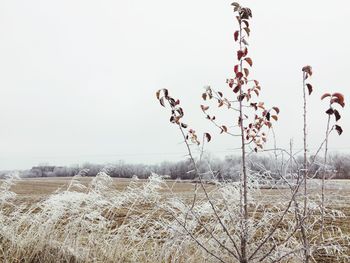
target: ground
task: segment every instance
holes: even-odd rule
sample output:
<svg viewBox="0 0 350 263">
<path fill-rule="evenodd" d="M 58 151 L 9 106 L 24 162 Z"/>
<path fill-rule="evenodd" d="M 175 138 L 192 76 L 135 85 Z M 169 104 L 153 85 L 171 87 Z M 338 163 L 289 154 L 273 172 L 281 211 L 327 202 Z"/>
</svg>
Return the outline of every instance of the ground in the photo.
<svg viewBox="0 0 350 263">
<path fill-rule="evenodd" d="M 19 180 L 15 180 L 15 184 L 12 185 L 11 190 L 17 194 L 15 199 L 16 204 L 33 204 L 46 198 L 57 191 L 67 189 L 70 183 L 72 178 L 60 177 L 62 178 L 28 178 Z M 343 212 L 346 216 L 333 220 L 330 218 L 326 219 L 327 225 L 340 226 L 343 232 L 350 235 L 350 225 L 348 224 L 350 216 L 350 180 L 333 180 L 328 182 L 327 183 L 327 202 L 329 208 L 333 209 L 337 209 Z M 194 183 L 189 181 L 179 181 L 169 180 L 165 183 L 172 189 L 171 193 L 184 197 L 189 201 L 193 195 Z M 284 188 L 276 187 L 278 188 L 264 189 L 259 197 L 267 206 L 279 199 L 284 198 L 284 195 L 288 190 Z M 130 183 L 130 179 L 114 178 L 112 182 L 115 189 L 121 191 L 126 190 Z M 314 180 L 309 182 L 310 190 L 309 194 L 310 198 L 318 198 L 320 191 L 320 181 Z M 78 179 L 83 185 L 88 186 L 92 179 L 88 177 L 82 177 Z M 119 213 L 116 221 L 124 222 L 126 213 Z M 170 193 L 163 187 L 160 193 L 165 196 Z M 139 180 L 135 183 L 141 186 L 145 184 L 146 180 Z M 332 262 L 332 260 L 324 260 L 320 258 L 316 262 Z M 206 187 L 209 191 L 214 186 L 207 183 Z M 123 214 L 123 218 L 119 217 Z"/>
<path fill-rule="evenodd" d="M 18 180 L 11 190 L 18 194 L 17 199 L 23 202 L 31 202 L 39 200 L 60 189 L 64 189 L 68 186 L 71 179 L 70 177 L 57 177 L 53 178 L 30 178 Z M 350 180 L 334 180 L 327 182 L 327 195 L 331 200 L 334 209 L 339 209 L 347 215 L 342 221 L 337 223 L 344 225 L 349 233 L 350 233 L 350 208 Z M 168 180 L 167 182 L 168 186 L 172 188 L 173 192 L 182 195 L 192 196 L 194 185 L 191 181 L 182 181 Z M 268 202 L 275 200 L 286 190 L 276 189 L 266 189 L 263 191 L 264 195 L 264 199 Z M 126 189 L 130 182 L 130 179 L 124 178 L 113 178 L 114 185 L 117 190 L 121 191 Z M 319 194 L 320 188 L 318 187 L 319 181 L 313 181 L 311 186 L 310 195 L 312 196 Z M 80 182 L 86 185 L 90 182 L 92 178 L 87 177 L 83 178 L 80 178 Z M 146 180 L 139 180 L 139 184 L 143 184 Z"/>
</svg>

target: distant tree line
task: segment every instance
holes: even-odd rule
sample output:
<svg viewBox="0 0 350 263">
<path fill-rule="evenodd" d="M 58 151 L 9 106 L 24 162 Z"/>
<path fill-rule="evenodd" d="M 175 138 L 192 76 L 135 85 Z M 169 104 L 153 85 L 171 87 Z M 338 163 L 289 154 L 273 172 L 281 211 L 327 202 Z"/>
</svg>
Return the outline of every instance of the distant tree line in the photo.
<svg viewBox="0 0 350 263">
<path fill-rule="evenodd" d="M 145 179 L 149 177 L 152 172 L 158 174 L 167 176 L 170 179 L 177 179 L 190 180 L 194 179 L 193 166 L 189 160 L 183 160 L 175 162 L 163 162 L 159 164 L 150 165 L 142 164 L 129 164 L 122 161 L 106 165 L 98 164 L 86 163 L 82 165 L 68 166 L 52 166 L 48 165 L 36 166 L 29 170 L 19 171 L 21 177 L 71 177 L 83 170 L 85 176 L 94 176 L 102 170 L 107 172 L 111 177 L 130 178 L 136 176 L 141 179 Z M 199 164 L 199 168 L 202 172 L 204 178 L 215 177 L 219 179 L 230 179 L 234 181 L 239 181 L 240 158 L 237 156 L 227 156 L 223 159 L 213 158 L 207 155 Z M 250 158 L 249 167 L 253 171 L 262 173 L 269 171 L 271 176 L 278 178 L 278 172 L 281 168 L 283 164 L 281 160 L 277 159 L 272 155 L 264 156 L 259 156 L 255 155 Z M 337 179 L 350 179 L 350 155 L 340 154 L 331 155 L 329 164 L 332 171 L 332 178 Z M 322 169 L 322 160 L 316 160 L 315 164 L 311 167 L 312 171 L 310 174 L 316 174 L 316 178 L 321 177 Z M 10 171 L 1 171 L 0 178 L 5 176 Z"/>
</svg>

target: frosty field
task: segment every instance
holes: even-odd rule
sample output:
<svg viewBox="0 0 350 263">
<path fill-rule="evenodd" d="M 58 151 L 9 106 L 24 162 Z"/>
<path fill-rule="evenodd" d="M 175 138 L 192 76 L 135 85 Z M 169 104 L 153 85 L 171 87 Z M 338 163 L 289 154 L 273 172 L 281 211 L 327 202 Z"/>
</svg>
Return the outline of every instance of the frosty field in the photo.
<svg viewBox="0 0 350 263">
<path fill-rule="evenodd" d="M 166 181 L 157 176 L 153 176 L 148 180 L 126 179 L 113 179 L 102 173 L 95 178 L 78 177 L 70 178 L 53 178 L 13 179 L 3 180 L 0 190 L 0 262 L 218 262 L 217 259 L 207 254 L 195 241 L 205 244 L 213 251 L 221 251 L 223 262 L 237 262 L 212 240 L 216 238 L 227 244 L 227 238 L 217 223 L 201 189 L 199 187 L 194 208 L 195 214 L 190 214 L 186 205 L 193 203 L 194 183 L 181 181 Z M 343 212 L 327 218 L 327 225 L 332 228 L 337 225 L 342 232 L 340 237 L 350 233 L 349 221 L 350 211 L 350 181 L 332 181 L 328 182 L 327 201 L 333 211 L 338 210 Z M 230 232 L 234 234 L 237 223 L 233 217 L 237 199 L 235 186 L 230 184 L 210 185 L 205 186 Z M 256 207 L 250 204 L 250 210 L 257 219 L 256 224 L 260 221 L 269 220 L 274 221 L 272 213 L 280 213 L 273 207 L 277 200 L 282 202 L 288 189 L 281 189 L 256 190 Z M 322 252 L 317 252 L 314 259 L 318 262 L 335 262 L 334 257 L 322 256 Z M 315 199 L 317 204 L 317 181 L 311 183 L 310 200 Z M 264 230 L 257 225 L 256 232 L 251 234 L 253 239 L 259 240 Z M 297 232 L 288 245 L 284 245 L 284 249 L 289 246 L 298 246 Z M 281 229 L 288 227 L 290 213 L 281 224 Z M 297 257 L 287 257 L 284 262 L 299 262 Z M 263 262 L 272 262 L 278 255 L 274 254 Z M 268 216 L 262 213 L 266 207 L 272 207 Z M 345 241 L 341 252 L 349 248 Z M 231 214 L 228 218 L 226 212 L 231 209 Z M 232 205 L 221 202 L 221 200 L 232 203 Z M 348 262 L 344 258 L 337 262 Z"/>
</svg>

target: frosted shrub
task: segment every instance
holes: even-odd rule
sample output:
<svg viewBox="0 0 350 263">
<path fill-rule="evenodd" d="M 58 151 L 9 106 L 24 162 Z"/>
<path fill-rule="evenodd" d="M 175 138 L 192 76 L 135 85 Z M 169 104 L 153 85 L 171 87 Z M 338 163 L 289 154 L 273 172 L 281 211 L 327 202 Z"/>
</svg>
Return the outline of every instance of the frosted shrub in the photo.
<svg viewBox="0 0 350 263">
<path fill-rule="evenodd" d="M 8 201 L 16 197 L 16 195 L 14 192 L 10 191 L 11 186 L 15 183 L 14 181 L 19 178 L 18 174 L 14 173 L 5 176 L 3 181 L 0 186 L 0 206 L 1 206 L 5 205 Z"/>
</svg>

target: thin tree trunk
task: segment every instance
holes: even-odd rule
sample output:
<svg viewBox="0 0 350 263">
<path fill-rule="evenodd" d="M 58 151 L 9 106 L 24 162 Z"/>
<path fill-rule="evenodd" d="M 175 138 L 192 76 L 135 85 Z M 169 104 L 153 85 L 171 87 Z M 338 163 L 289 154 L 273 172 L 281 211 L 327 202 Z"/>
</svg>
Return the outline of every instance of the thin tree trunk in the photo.
<svg viewBox="0 0 350 263">
<path fill-rule="evenodd" d="M 242 108 L 242 104 L 240 101 L 240 108 L 241 130 L 241 140 L 242 148 L 241 146 L 242 164 L 242 173 L 243 195 L 243 226 L 241 238 L 241 252 L 242 258 L 241 263 L 245 263 L 248 262 L 247 259 L 247 247 L 248 231 L 247 227 L 248 217 L 248 188 L 247 184 L 248 178 L 247 179 L 246 158 L 245 140 L 244 136 L 243 119 Z"/>
<path fill-rule="evenodd" d="M 304 255 L 305 263 L 308 263 L 310 258 L 309 244 L 307 235 L 305 227 L 306 218 L 308 213 L 307 190 L 307 178 L 308 174 L 307 157 L 307 111 L 306 90 L 306 84 L 305 82 L 306 78 L 306 74 L 307 73 L 303 72 L 303 100 L 304 98 L 303 113 L 304 123 L 303 130 L 304 152 L 303 166 L 304 192 L 304 205 L 303 222 L 301 225 L 301 230 L 303 239 L 304 247 Z"/>
<path fill-rule="evenodd" d="M 321 223 L 320 238 L 323 239 L 324 239 L 324 220 L 325 202 L 325 179 L 327 171 L 327 167 L 326 169 L 327 163 L 328 144 L 329 129 L 330 127 L 330 121 L 331 115 L 328 115 L 327 127 L 326 132 L 325 144 L 324 163 L 324 170 L 322 176 L 321 203 Z"/>
<path fill-rule="evenodd" d="M 243 192 L 241 198 L 243 202 L 242 206 L 241 213 L 243 213 L 242 224 L 241 223 L 242 228 L 241 239 L 241 258 L 240 263 L 247 263 L 248 261 L 247 251 L 248 233 L 248 228 L 247 224 L 248 220 L 248 187 L 247 183 L 248 179 L 247 177 L 246 160 L 245 137 L 243 121 L 243 109 L 242 100 L 239 100 L 240 130 L 241 128 L 241 159 L 242 171 L 241 182 L 243 185 Z M 240 51 L 242 48 L 242 27 L 240 23 L 240 35 L 239 33 L 240 39 Z M 240 72 L 243 72 L 242 59 L 240 62 Z M 242 89 L 240 89 L 240 96 L 243 94 Z"/>
</svg>

